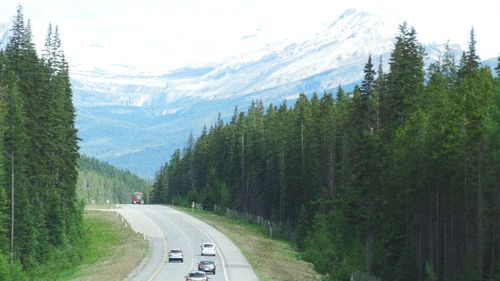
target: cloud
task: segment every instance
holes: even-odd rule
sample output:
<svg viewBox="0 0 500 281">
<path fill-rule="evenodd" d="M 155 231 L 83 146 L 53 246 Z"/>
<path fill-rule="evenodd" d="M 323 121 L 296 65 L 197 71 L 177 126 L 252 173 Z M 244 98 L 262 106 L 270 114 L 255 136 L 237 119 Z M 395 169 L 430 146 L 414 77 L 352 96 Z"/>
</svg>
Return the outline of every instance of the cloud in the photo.
<svg viewBox="0 0 500 281">
<path fill-rule="evenodd" d="M 89 44 L 89 47 L 94 48 L 100 48 L 100 49 L 104 48 L 103 45 L 98 44 L 94 43 Z"/>
<path fill-rule="evenodd" d="M 253 32 L 249 34 L 245 35 L 240 38 L 243 40 L 245 40 L 257 37 L 259 34 L 261 30 L 260 26 L 259 28 L 258 28 Z"/>
<path fill-rule="evenodd" d="M 256 51 L 279 40 L 299 41 L 309 38 L 324 28 L 348 8 L 354 8 L 382 17 L 386 23 L 387 31 L 396 34 L 397 24 L 405 20 L 417 30 L 419 42 L 444 42 L 459 43 L 462 47 L 467 46 L 468 33 L 472 25 L 476 29 L 478 54 L 483 58 L 498 56 L 498 45 L 497 26 L 491 22 L 500 7 L 500 0 L 475 0 L 474 5 L 448 0 L 397 1 L 393 0 L 310 0 L 306 1 L 274 0 L 170 0 L 166 1 L 154 0 L 74 0 L 0 0 L 0 18 L 9 23 L 16 12 L 17 4 L 21 2 L 25 10 L 25 16 L 31 19 L 35 43 L 39 48 L 43 47 L 48 23 L 59 26 L 64 50 L 70 62 L 96 64 L 104 67 L 118 63 L 136 65 L 160 65 L 166 69 L 172 69 L 192 64 L 200 65 L 225 58 Z"/>
<path fill-rule="evenodd" d="M 244 40 L 252 38 L 257 37 L 257 34 L 255 33 L 253 34 L 249 34 L 241 37 L 242 40 Z"/>
</svg>

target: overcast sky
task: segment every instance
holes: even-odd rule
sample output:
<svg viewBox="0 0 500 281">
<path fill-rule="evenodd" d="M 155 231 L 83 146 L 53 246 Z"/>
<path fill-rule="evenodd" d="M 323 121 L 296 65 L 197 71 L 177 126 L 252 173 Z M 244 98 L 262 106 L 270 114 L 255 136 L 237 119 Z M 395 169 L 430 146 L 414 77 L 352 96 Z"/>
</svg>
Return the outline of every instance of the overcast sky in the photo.
<svg viewBox="0 0 500 281">
<path fill-rule="evenodd" d="M 348 8 L 354 8 L 382 17 L 391 33 L 396 33 L 398 23 L 406 21 L 417 29 L 419 41 L 444 43 L 449 39 L 451 43 L 457 43 L 465 48 L 471 26 L 475 27 L 478 52 L 482 59 L 500 56 L 500 39 L 498 27 L 498 13 L 500 9 L 500 0 L 449 1 L 429 0 L 399 1 L 381 0 L 306 0 L 302 1 L 288 0 L 0 0 L 0 22 L 11 22 L 19 2 L 23 6 L 25 17 L 31 19 L 36 45 L 42 47 L 48 23 L 57 24 L 61 31 L 63 48 L 70 62 L 105 68 L 113 64 L 128 64 L 147 68 L 154 65 L 166 70 L 188 65 L 200 65 L 258 49 L 277 40 L 299 40 L 309 38 L 326 27 Z"/>
</svg>

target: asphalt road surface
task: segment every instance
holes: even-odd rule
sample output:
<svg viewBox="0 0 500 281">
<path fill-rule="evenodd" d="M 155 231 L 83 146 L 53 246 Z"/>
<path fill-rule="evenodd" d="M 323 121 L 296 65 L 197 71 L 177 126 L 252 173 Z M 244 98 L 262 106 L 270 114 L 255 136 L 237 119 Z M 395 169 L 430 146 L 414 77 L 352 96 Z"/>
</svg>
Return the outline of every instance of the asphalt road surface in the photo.
<svg viewBox="0 0 500 281">
<path fill-rule="evenodd" d="M 126 280 L 137 281 L 171 281 L 184 280 L 189 271 L 197 269 L 197 263 L 202 260 L 213 260 L 217 266 L 216 275 L 208 274 L 211 281 L 259 281 L 251 267 L 240 251 L 226 236 L 207 224 L 190 216 L 169 207 L 156 205 L 119 205 L 118 212 L 122 215 L 132 228 L 138 232 L 143 233 L 150 243 L 151 251 L 145 259 L 129 276 Z M 201 256 L 200 245 L 205 242 L 213 242 L 217 248 L 216 257 Z M 168 262 L 168 251 L 174 248 L 182 249 L 184 254 L 184 262 Z"/>
</svg>

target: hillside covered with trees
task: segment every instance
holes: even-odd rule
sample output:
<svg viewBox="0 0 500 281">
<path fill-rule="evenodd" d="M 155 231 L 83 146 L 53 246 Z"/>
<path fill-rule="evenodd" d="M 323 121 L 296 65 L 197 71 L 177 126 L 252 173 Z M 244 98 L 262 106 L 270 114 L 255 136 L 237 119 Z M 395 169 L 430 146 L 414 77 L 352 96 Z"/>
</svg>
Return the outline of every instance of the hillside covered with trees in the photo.
<svg viewBox="0 0 500 281">
<path fill-rule="evenodd" d="M 77 202 L 75 189 L 77 178 L 77 161 L 78 157 L 77 132 L 74 125 L 75 111 L 72 102 L 72 92 L 70 86 L 68 64 L 63 53 L 58 28 L 49 25 L 42 56 L 38 56 L 33 41 L 30 21 L 24 19 L 22 7 L 20 5 L 13 21 L 9 40 L 5 49 L 0 52 L 0 225 L 0 280 L 37 280 L 30 274 L 33 269 L 55 259 L 63 259 L 68 264 L 79 258 L 75 246 L 82 240 L 82 207 Z"/>
<path fill-rule="evenodd" d="M 484 280 L 500 280 L 500 59 L 494 76 L 489 68 L 481 67 L 473 29 L 470 34 L 468 50 L 458 59 L 448 50 L 440 60 L 424 70 L 424 51 L 417 39 L 415 30 L 406 24 L 401 24 L 389 62 L 390 70 L 386 73 L 368 57 L 361 85 L 346 93 L 340 86 L 335 97 L 330 93 L 308 97 L 302 93 L 292 107 L 285 102 L 277 106 L 255 101 L 246 113 L 237 110 L 227 124 L 220 119 L 196 139 L 190 137 L 184 150 L 177 150 L 157 174 L 153 187 L 151 200 L 155 203 L 170 203 L 187 204 L 192 201 L 201 202 L 207 210 L 216 205 L 261 216 L 290 229 L 287 235 L 315 266 L 317 270 L 333 280 L 348 280 L 355 271 L 386 280 L 416 281 L 431 280 L 461 281 Z"/>
<path fill-rule="evenodd" d="M 93 158 L 82 156 L 78 162 L 78 170 L 79 172 L 76 191 L 78 199 L 88 204 L 94 203 L 99 204 L 106 203 L 107 199 L 111 203 L 130 203 L 130 198 L 131 194 L 137 191 L 148 192 L 150 188 L 151 184 L 145 180 L 128 171 L 120 170 L 106 163 Z"/>
</svg>

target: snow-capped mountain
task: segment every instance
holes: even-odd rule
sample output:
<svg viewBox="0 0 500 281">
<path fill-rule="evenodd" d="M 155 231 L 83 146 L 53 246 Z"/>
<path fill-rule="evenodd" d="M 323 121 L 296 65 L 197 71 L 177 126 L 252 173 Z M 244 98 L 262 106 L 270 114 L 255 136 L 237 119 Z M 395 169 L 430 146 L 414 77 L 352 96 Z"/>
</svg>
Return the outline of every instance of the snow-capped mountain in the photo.
<svg viewBox="0 0 500 281">
<path fill-rule="evenodd" d="M 219 111 L 224 118 L 232 115 L 236 105 L 242 111 L 255 99 L 261 99 L 266 103 L 281 103 L 283 99 L 293 100 L 300 93 L 324 92 L 335 88 L 340 84 L 347 86 L 361 80 L 363 67 L 369 54 L 375 57 L 382 56 L 386 59 L 393 45 L 393 37 L 379 17 L 350 9 L 320 32 L 301 42 L 280 41 L 266 46 L 258 51 L 227 59 L 221 62 L 208 65 L 171 70 L 163 74 L 142 72 L 130 66 L 116 65 L 109 69 L 85 69 L 77 65 L 72 66 L 71 71 L 74 99 L 78 111 L 77 124 L 82 140 L 81 151 L 108 161 L 122 168 L 127 168 L 149 178 L 166 161 L 173 150 L 183 146 L 190 132 L 196 135 L 206 126 L 216 121 Z"/>
<path fill-rule="evenodd" d="M 188 68 L 171 71 L 162 76 L 155 77 L 141 74 L 131 77 L 127 74 L 116 76 L 117 70 L 125 73 L 128 69 L 115 69 L 111 72 L 104 73 L 100 70 L 89 72 L 74 72 L 75 89 L 86 91 L 93 88 L 96 92 L 107 93 L 103 100 L 102 94 L 95 103 L 102 104 L 149 106 L 164 106 L 171 102 L 188 96 L 209 99 L 218 99 L 258 92 L 292 83 L 296 83 L 309 77 L 325 74 L 315 89 L 328 89 L 336 87 L 340 84 L 349 84 L 358 80 L 369 53 L 373 56 L 385 55 L 392 47 L 392 34 L 388 34 L 382 20 L 369 14 L 349 9 L 327 28 L 303 42 L 278 42 L 253 53 L 231 58 L 218 64 L 194 68 Z M 87 104 L 93 101 L 86 98 L 80 102 Z"/>
<path fill-rule="evenodd" d="M 121 168 L 127 168 L 149 178 L 169 157 L 174 150 L 183 147 L 190 132 L 196 136 L 204 126 L 214 123 L 219 113 L 225 119 L 232 115 L 235 107 L 245 111 L 253 99 L 261 99 L 266 103 L 280 103 L 285 99 L 292 102 L 299 93 L 308 93 L 330 91 L 341 85 L 348 87 L 362 80 L 364 66 L 370 53 L 376 62 L 381 56 L 386 69 L 397 27 L 388 28 L 380 18 L 364 12 L 349 9 L 324 29 L 303 42 L 282 41 L 271 44 L 260 50 L 209 65 L 171 70 L 164 74 L 144 73 L 127 66 L 114 66 L 112 70 L 95 69 L 82 71 L 75 65 L 72 72 L 75 100 L 78 110 L 78 127 L 82 140 L 81 146 L 83 152 L 108 161 Z M 434 61 L 444 50 L 444 45 L 428 44 L 427 52 Z"/>
<path fill-rule="evenodd" d="M 204 126 L 215 122 L 219 113 L 226 119 L 232 115 L 235 107 L 244 112 L 253 99 L 261 99 L 265 103 L 279 104 L 286 98 L 290 105 L 298 94 L 329 91 L 342 85 L 347 89 L 362 79 L 364 66 L 370 53 L 376 63 L 381 56 L 386 69 L 397 27 L 386 27 L 382 19 L 365 12 L 349 9 L 321 31 L 300 42 L 281 41 L 270 44 L 257 51 L 230 58 L 217 63 L 162 72 L 141 70 L 131 66 L 115 65 L 105 68 L 86 68 L 81 65 L 71 65 L 71 72 L 74 100 L 77 110 L 77 125 L 81 140 L 81 152 L 107 161 L 116 166 L 128 169 L 150 179 L 175 149 L 183 147 L 190 132 L 197 136 Z M 434 61 L 445 50 L 442 44 L 427 44 L 427 52 Z"/>
</svg>

